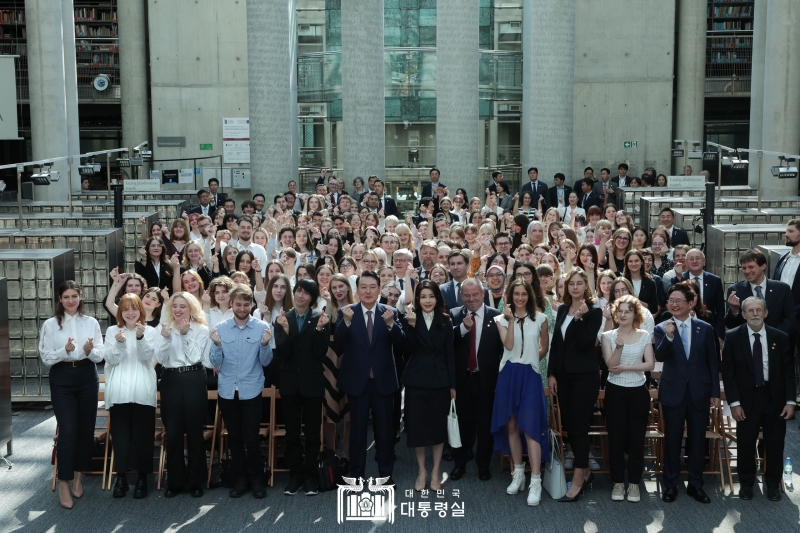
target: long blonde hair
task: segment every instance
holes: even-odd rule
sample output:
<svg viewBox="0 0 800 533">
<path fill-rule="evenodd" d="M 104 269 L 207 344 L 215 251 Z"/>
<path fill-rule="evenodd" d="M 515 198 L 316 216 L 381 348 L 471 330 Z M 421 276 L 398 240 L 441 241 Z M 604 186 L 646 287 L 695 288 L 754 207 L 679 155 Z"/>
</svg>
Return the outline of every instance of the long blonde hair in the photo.
<svg viewBox="0 0 800 533">
<path fill-rule="evenodd" d="M 203 325 L 208 325 L 201 304 L 197 298 L 189 292 L 182 291 L 174 294 L 163 307 L 162 322 L 170 326 L 174 323 L 174 318 L 172 312 L 172 305 L 177 298 L 181 298 L 185 300 L 189 306 L 190 309 L 191 321 Z"/>
</svg>

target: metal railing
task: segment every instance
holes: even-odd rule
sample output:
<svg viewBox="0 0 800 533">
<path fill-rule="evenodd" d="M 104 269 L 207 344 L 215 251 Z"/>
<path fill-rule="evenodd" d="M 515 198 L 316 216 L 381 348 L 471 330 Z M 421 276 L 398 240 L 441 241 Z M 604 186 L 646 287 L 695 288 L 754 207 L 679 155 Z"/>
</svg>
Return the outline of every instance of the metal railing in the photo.
<svg viewBox="0 0 800 533">
<path fill-rule="evenodd" d="M 436 164 L 436 146 L 385 146 L 385 163 L 387 167 L 417 168 L 426 167 L 430 168 Z"/>
<path fill-rule="evenodd" d="M 520 145 L 497 145 L 497 158 L 496 165 L 520 165 L 521 155 L 521 149 Z"/>
<path fill-rule="evenodd" d="M 78 85 L 78 98 L 80 102 L 119 102 L 121 98 L 119 60 L 119 40 L 115 38 L 98 38 L 78 37 L 76 41 L 76 66 Z M 94 82 L 98 76 L 108 76 L 107 84 L 98 84 L 98 87 L 106 87 L 103 91 L 95 87 Z"/>
<path fill-rule="evenodd" d="M 706 94 L 717 96 L 748 96 L 750 92 L 751 82 L 753 37 L 751 32 L 733 33 L 723 35 L 715 34 L 707 35 L 706 62 Z"/>
</svg>

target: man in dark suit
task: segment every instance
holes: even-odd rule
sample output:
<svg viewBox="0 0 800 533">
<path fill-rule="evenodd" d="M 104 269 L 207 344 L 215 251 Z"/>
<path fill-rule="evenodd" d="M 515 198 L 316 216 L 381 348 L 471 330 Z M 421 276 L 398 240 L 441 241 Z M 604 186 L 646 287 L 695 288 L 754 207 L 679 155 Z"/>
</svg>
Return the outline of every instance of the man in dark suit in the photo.
<svg viewBox="0 0 800 533">
<path fill-rule="evenodd" d="M 440 182 L 440 172 L 437 168 L 433 168 L 429 172 L 430 180 L 431 181 L 423 185 L 422 192 L 422 197 L 434 197 L 433 188 L 444 188 L 447 186 Z"/>
<path fill-rule="evenodd" d="M 210 195 L 210 202 L 211 206 L 215 207 L 222 207 L 224 203 L 227 198 L 227 195 L 218 191 L 219 187 L 219 180 L 216 178 L 210 178 L 208 181 L 208 188 Z"/>
<path fill-rule="evenodd" d="M 503 173 L 499 171 L 494 171 L 492 174 L 492 183 L 488 187 L 489 190 L 497 193 L 497 183 L 501 182 L 505 183 L 503 177 Z M 512 197 L 510 188 L 506 183 L 506 194 Z"/>
<path fill-rule="evenodd" d="M 800 312 L 800 267 L 800 228 L 800 219 L 793 219 L 788 222 L 785 234 L 785 244 L 792 247 L 791 251 L 785 253 L 779 260 L 774 269 L 773 280 L 781 281 L 791 286 L 796 318 Z"/>
<path fill-rule="evenodd" d="M 440 290 L 444 299 L 445 309 L 452 309 L 460 306 L 464 304 L 460 294 L 460 289 L 461 283 L 467 279 L 469 264 L 470 252 L 463 250 L 453 250 L 449 253 L 447 261 L 450 272 L 453 279 L 440 286 Z"/>
<path fill-rule="evenodd" d="M 554 186 L 548 189 L 548 205 L 555 207 L 565 207 L 569 205 L 569 196 L 572 191 L 571 187 L 564 184 L 565 180 L 564 174 L 560 173 L 556 173 L 554 176 Z"/>
<path fill-rule="evenodd" d="M 434 203 L 433 198 L 427 196 L 423 196 L 419 203 L 419 212 L 412 217 L 412 221 L 416 227 L 419 227 L 420 223 L 429 221 L 428 214 L 433 218 L 434 210 Z"/>
<path fill-rule="evenodd" d="M 531 192 L 533 196 L 532 206 L 537 206 L 540 196 L 543 197 L 542 211 L 546 211 L 548 207 L 550 207 L 549 201 L 548 186 L 540 181 L 538 178 L 538 170 L 535 166 L 528 169 L 527 174 L 529 178 L 529 182 L 524 184 L 521 188 L 520 193 L 527 191 Z"/>
<path fill-rule="evenodd" d="M 197 193 L 199 204 L 188 211 L 189 215 L 193 214 L 206 215 L 210 216 L 214 209 L 210 204 L 210 192 L 206 189 L 200 189 Z"/>
<path fill-rule="evenodd" d="M 380 295 L 380 279 L 373 271 L 366 271 L 358 278 L 358 294 L 361 302 L 339 310 L 334 337 L 336 351 L 343 354 L 337 382 L 338 388 L 347 394 L 351 418 L 350 441 L 350 475 L 355 478 L 365 477 L 369 413 L 371 408 L 377 455 L 379 477 L 391 477 L 395 458 L 394 452 L 395 434 L 393 427 L 393 397 L 399 386 L 393 352 L 402 350 L 404 343 L 404 334 L 395 309 L 377 302 Z"/>
<path fill-rule="evenodd" d="M 747 323 L 728 331 L 724 345 L 721 367 L 727 400 L 730 404 L 732 417 L 737 421 L 737 466 L 740 482 L 740 500 L 752 500 L 756 470 L 755 455 L 759 433 L 763 427 L 764 452 L 768 459 L 764 475 L 768 499 L 774 501 L 781 500 L 780 490 L 786 422 L 794 414 L 796 389 L 794 365 L 787 334 L 764 324 L 765 319 L 769 314 L 765 300 L 750 296 L 741 303 L 742 313 L 746 318 Z"/>
<path fill-rule="evenodd" d="M 312 279 L 297 280 L 293 293 L 295 306 L 287 313 L 282 311 L 276 321 L 275 336 L 277 352 L 280 359 L 280 391 L 286 430 L 286 462 L 291 474 L 291 479 L 283 494 L 295 495 L 302 487 L 306 495 L 315 495 L 317 491 L 318 467 L 316 451 L 320 448 L 320 429 L 322 422 L 321 414 L 326 382 L 324 375 L 323 361 L 327 353 L 329 333 L 327 315 L 314 310 L 319 294 L 318 286 Z M 302 457 L 301 428 L 304 423 L 307 429 L 305 433 L 305 458 Z"/>
<path fill-rule="evenodd" d="M 594 182 L 590 179 L 584 179 L 581 183 L 581 192 L 579 195 L 578 206 L 587 211 L 593 204 L 603 210 L 602 200 L 593 191 Z"/>
<path fill-rule="evenodd" d="M 485 305 L 483 301 L 483 289 L 476 279 L 468 279 L 461 285 L 461 295 L 465 305 L 451 310 L 453 325 L 457 388 L 456 402 L 462 447 L 453 449 L 454 466 L 449 479 L 458 480 L 465 474 L 467 464 L 471 458 L 474 444 L 477 439 L 477 452 L 475 456 L 480 479 L 485 481 L 491 478 L 489 467 L 493 449 L 493 438 L 491 432 L 491 424 L 494 396 L 499 366 L 503 351 L 502 342 L 494 319 L 500 312 Z"/>
<path fill-rule="evenodd" d="M 757 249 L 752 249 L 745 252 L 740 258 L 740 263 L 745 281 L 741 281 L 729 287 L 727 293 L 727 309 L 725 317 L 725 326 L 730 329 L 745 324 L 745 319 L 740 312 L 740 302 L 751 296 L 756 296 L 766 301 L 769 314 L 765 319 L 765 323 L 784 332 L 791 338 L 797 331 L 795 308 L 791 293 L 791 288 L 786 284 L 780 281 L 768 280 L 765 275 L 767 264 L 766 256 Z"/>
<path fill-rule="evenodd" d="M 709 405 L 718 407 L 720 393 L 718 373 L 718 361 L 713 328 L 706 323 L 690 316 L 696 294 L 687 285 L 677 284 L 669 287 L 667 306 L 673 318 L 655 327 L 655 359 L 664 363 L 659 388 L 659 400 L 663 406 L 664 420 L 664 445 L 663 502 L 675 501 L 681 466 L 680 453 L 685 424 L 688 429 L 686 444 L 688 455 L 689 476 L 687 494 L 702 503 L 711 503 L 704 490 L 702 476 L 704 464 L 705 435 L 709 419 Z"/>
<path fill-rule="evenodd" d="M 611 178 L 609 168 L 602 168 L 600 176 L 600 181 L 594 183 L 593 187 L 593 191 L 601 201 L 606 205 L 617 205 L 617 196 L 616 192 L 619 186 L 618 178 Z"/>
<path fill-rule="evenodd" d="M 379 202 L 378 210 L 383 209 L 385 217 L 393 215 L 399 218 L 402 218 L 394 200 L 385 194 L 385 185 L 383 181 L 377 178 L 374 182 L 374 189 L 377 194 Z"/>
<path fill-rule="evenodd" d="M 628 165 L 625 163 L 620 163 L 618 166 L 618 176 L 614 177 L 619 186 L 626 187 L 630 186 L 630 182 L 627 173 L 629 169 Z"/>
<path fill-rule="evenodd" d="M 673 277 L 670 283 L 674 284 L 686 280 L 690 280 L 696 283 L 700 288 L 702 301 L 712 316 L 714 328 L 718 338 L 723 339 L 725 335 L 725 303 L 721 278 L 704 270 L 706 259 L 704 253 L 697 249 L 692 249 L 687 252 L 685 264 L 689 271 L 683 273 L 680 279 Z"/>
<path fill-rule="evenodd" d="M 685 230 L 674 226 L 675 216 L 674 218 L 674 213 L 668 206 L 661 209 L 659 216 L 659 223 L 666 228 L 670 235 L 671 246 L 674 246 L 682 244 L 691 246 L 688 234 Z"/>
</svg>

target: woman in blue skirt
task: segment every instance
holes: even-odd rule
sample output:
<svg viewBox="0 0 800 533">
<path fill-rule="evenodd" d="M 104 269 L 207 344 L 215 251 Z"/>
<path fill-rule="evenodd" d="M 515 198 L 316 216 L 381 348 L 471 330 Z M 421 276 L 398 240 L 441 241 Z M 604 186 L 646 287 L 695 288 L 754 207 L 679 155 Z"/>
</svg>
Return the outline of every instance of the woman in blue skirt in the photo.
<svg viewBox="0 0 800 533">
<path fill-rule="evenodd" d="M 504 347 L 496 389 L 491 428 L 495 441 L 495 449 L 510 455 L 514 463 L 513 480 L 506 490 L 509 495 L 517 494 L 525 485 L 525 464 L 522 459 L 523 445 L 520 432 L 524 433 L 532 471 L 527 502 L 532 507 L 540 502 L 542 489 L 540 469 L 542 457 L 549 458 L 549 446 L 545 397 L 539 367 L 540 361 L 548 352 L 548 325 L 544 311 L 544 301 L 538 286 L 538 279 L 535 275 L 532 280 L 534 286 L 522 279 L 515 279 L 507 289 L 503 314 L 495 319 Z"/>
</svg>

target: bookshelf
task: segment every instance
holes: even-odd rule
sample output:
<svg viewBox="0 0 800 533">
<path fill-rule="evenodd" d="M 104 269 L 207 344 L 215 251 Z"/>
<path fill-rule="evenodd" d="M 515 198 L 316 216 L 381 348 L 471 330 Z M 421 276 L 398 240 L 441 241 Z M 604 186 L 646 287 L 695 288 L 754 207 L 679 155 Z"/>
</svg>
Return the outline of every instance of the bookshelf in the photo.
<svg viewBox="0 0 800 533">
<path fill-rule="evenodd" d="M 708 0 L 707 19 L 706 84 L 706 94 L 713 93 L 719 96 L 746 96 L 749 90 L 752 67 L 752 54 L 754 11 L 755 0 Z"/>
</svg>

